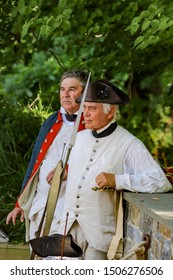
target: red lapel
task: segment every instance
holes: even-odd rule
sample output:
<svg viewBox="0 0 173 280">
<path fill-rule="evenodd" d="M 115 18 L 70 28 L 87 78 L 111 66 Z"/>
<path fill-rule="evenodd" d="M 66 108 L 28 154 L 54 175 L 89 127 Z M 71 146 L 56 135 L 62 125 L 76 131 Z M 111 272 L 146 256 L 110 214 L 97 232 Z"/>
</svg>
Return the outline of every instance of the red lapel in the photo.
<svg viewBox="0 0 173 280">
<path fill-rule="evenodd" d="M 61 127 L 63 123 L 62 118 L 60 111 L 58 113 L 58 117 L 56 122 L 55 123 L 51 128 L 46 137 L 42 145 L 36 161 L 33 168 L 31 175 L 22 191 L 23 194 L 23 192 L 27 186 L 30 179 L 34 176 L 41 164 L 46 153 L 48 149 L 52 143 L 57 134 Z M 85 128 L 84 123 L 84 119 L 82 114 L 81 119 L 79 125 L 78 131 L 84 130 Z M 16 205 L 16 207 L 20 207 L 17 200 Z M 19 198 L 21 194 L 20 194 L 18 198 Z"/>
<path fill-rule="evenodd" d="M 39 167 L 48 149 L 52 143 L 63 123 L 61 114 L 58 111 L 58 117 L 56 121 L 46 136 L 46 137 L 40 149 L 40 151 L 39 153 L 31 174 L 30 178 L 35 174 Z"/>
</svg>

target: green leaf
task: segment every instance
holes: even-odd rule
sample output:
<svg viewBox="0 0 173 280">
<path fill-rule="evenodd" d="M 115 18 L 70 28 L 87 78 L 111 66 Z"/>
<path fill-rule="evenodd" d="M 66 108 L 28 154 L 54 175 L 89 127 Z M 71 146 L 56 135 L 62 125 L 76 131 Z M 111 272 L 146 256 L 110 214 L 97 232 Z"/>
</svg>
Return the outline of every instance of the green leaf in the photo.
<svg viewBox="0 0 173 280">
<path fill-rule="evenodd" d="M 152 4 L 151 4 L 148 9 L 150 12 L 156 12 L 158 8 L 156 7 L 158 6 L 156 6 Z"/>
<path fill-rule="evenodd" d="M 154 29 L 158 29 L 160 24 L 160 21 L 155 19 L 151 21 L 151 25 Z"/>
<path fill-rule="evenodd" d="M 70 16 L 72 12 L 72 9 L 64 9 L 63 14 L 63 16 L 67 17 L 66 18 Z"/>
<path fill-rule="evenodd" d="M 136 40 L 135 39 L 134 46 L 136 46 L 144 40 L 144 36 L 139 36 Z"/>
<path fill-rule="evenodd" d="M 31 20 L 27 22 L 26 21 L 22 28 L 21 36 L 21 40 L 22 39 L 27 35 L 29 27 L 31 26 L 33 20 Z"/>
<path fill-rule="evenodd" d="M 59 27 L 62 22 L 63 18 L 63 16 L 62 15 L 58 15 L 55 19 L 53 26 L 53 29 L 55 29 Z"/>
<path fill-rule="evenodd" d="M 145 20 L 147 21 L 144 21 L 142 25 L 141 30 L 143 33 L 147 28 L 148 30 L 148 28 L 150 25 L 151 21 L 149 20 Z"/>
<path fill-rule="evenodd" d="M 149 44 L 150 45 L 158 43 L 156 42 L 159 41 L 159 36 L 150 35 L 148 39 L 145 39 L 145 46 L 146 48 Z M 143 42 L 141 45 L 143 45 L 144 46 Z"/>
<path fill-rule="evenodd" d="M 167 25 L 167 27 L 169 27 L 173 25 L 173 20 L 170 20 Z"/>
<path fill-rule="evenodd" d="M 31 14 L 32 12 L 32 8 L 30 6 L 26 6 L 21 9 L 19 10 L 21 11 L 19 11 L 22 16 L 27 16 Z"/>
<path fill-rule="evenodd" d="M 52 26 L 54 22 L 55 21 L 53 16 L 52 15 L 46 20 L 45 25 L 49 25 Z"/>
<path fill-rule="evenodd" d="M 96 26 L 94 26 L 90 28 L 89 27 L 88 34 L 89 35 L 94 33 L 95 34 L 99 32 L 100 28 L 97 24 Z"/>
<path fill-rule="evenodd" d="M 25 6 L 25 1 L 23 0 L 19 0 L 18 3 L 18 9 L 20 13 L 20 9 L 21 11 Z"/>
<path fill-rule="evenodd" d="M 140 16 L 142 18 L 140 19 L 147 18 L 148 17 L 150 13 L 148 12 L 150 11 L 143 11 Z"/>
<path fill-rule="evenodd" d="M 43 37 L 42 38 L 44 39 L 48 37 L 49 36 L 51 36 L 52 31 L 52 27 L 45 25 L 44 24 L 41 28 L 39 35 L 39 38 Z"/>
<path fill-rule="evenodd" d="M 132 24 L 139 23 L 141 19 L 140 19 L 139 15 L 138 17 L 134 17 L 134 18 L 131 23 Z"/>
<path fill-rule="evenodd" d="M 138 45 L 136 48 L 137 49 L 145 49 L 147 47 L 147 43 L 144 41 L 143 41 L 139 44 Z"/>
<path fill-rule="evenodd" d="M 132 21 L 130 25 L 125 29 L 125 31 L 130 30 L 131 33 L 131 30 L 136 28 L 137 26 L 138 24 L 139 26 L 138 22 L 140 22 L 140 17 L 135 17 Z"/>
<path fill-rule="evenodd" d="M 160 23 L 159 27 L 161 31 L 163 31 L 168 27 L 167 20 L 168 22 L 168 18 L 164 19 L 160 22 Z"/>
<path fill-rule="evenodd" d="M 98 7 L 95 12 L 97 17 L 103 16 L 103 13 Z"/>
<path fill-rule="evenodd" d="M 148 39 L 145 41 L 149 44 L 151 44 L 156 42 L 156 36 L 152 35 L 150 35 Z"/>
<path fill-rule="evenodd" d="M 95 33 L 99 32 L 100 28 L 97 24 L 96 26 L 94 26 L 92 31 Z"/>
<path fill-rule="evenodd" d="M 35 0 L 30 0 L 30 3 L 31 7 L 35 7 L 39 4 L 37 2 L 39 1 Z"/>
<path fill-rule="evenodd" d="M 62 26 L 63 30 L 70 30 L 71 25 L 69 21 L 65 20 L 62 22 Z"/>
<path fill-rule="evenodd" d="M 139 28 L 139 24 L 134 24 L 131 29 L 130 31 L 132 35 L 136 32 L 137 32 L 138 28 Z"/>
<path fill-rule="evenodd" d="M 86 26 L 83 25 L 79 27 L 78 31 L 80 34 L 84 34 L 88 31 L 87 30 Z"/>
<path fill-rule="evenodd" d="M 66 6 L 66 0 L 59 0 L 58 7 L 63 8 L 67 7 Z"/>
</svg>

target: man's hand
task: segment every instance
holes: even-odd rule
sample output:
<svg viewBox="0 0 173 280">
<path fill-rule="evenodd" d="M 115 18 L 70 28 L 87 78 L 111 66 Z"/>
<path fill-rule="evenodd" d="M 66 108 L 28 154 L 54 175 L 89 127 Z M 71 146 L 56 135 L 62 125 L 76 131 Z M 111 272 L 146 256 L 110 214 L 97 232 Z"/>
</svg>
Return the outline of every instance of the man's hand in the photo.
<svg viewBox="0 0 173 280">
<path fill-rule="evenodd" d="M 48 184 L 51 184 L 53 178 L 56 168 L 54 169 L 48 173 L 47 177 L 46 178 Z"/>
<path fill-rule="evenodd" d="M 6 219 L 6 225 L 8 225 L 11 220 L 14 226 L 16 223 L 17 216 L 20 215 L 20 221 L 23 222 L 24 222 L 25 218 L 24 217 L 24 211 L 21 209 L 17 207 L 15 207 L 8 215 Z"/>
<path fill-rule="evenodd" d="M 97 186 L 98 184 L 99 188 L 103 189 L 105 187 L 115 188 L 116 185 L 115 176 L 114 174 L 102 172 L 102 174 L 101 172 L 98 176 L 97 174 L 96 180 Z"/>
<path fill-rule="evenodd" d="M 46 178 L 46 179 L 49 185 L 50 183 L 51 185 L 52 181 L 56 168 L 54 169 L 48 173 L 47 177 Z M 63 181 L 65 181 L 67 178 L 67 171 L 65 170 L 63 177 Z"/>
</svg>

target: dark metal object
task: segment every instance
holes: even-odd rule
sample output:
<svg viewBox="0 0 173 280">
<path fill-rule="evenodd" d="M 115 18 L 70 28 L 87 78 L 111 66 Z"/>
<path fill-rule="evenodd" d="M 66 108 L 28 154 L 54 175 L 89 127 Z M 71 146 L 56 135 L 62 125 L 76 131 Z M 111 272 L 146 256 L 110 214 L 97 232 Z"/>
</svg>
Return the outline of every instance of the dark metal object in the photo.
<svg viewBox="0 0 173 280">
<path fill-rule="evenodd" d="M 148 260 L 148 252 L 150 245 L 151 242 L 151 238 L 149 234 L 144 234 L 143 237 L 143 239 L 141 240 L 145 242 L 142 247 L 141 247 L 139 251 L 136 251 L 137 259 L 140 260 Z"/>
</svg>

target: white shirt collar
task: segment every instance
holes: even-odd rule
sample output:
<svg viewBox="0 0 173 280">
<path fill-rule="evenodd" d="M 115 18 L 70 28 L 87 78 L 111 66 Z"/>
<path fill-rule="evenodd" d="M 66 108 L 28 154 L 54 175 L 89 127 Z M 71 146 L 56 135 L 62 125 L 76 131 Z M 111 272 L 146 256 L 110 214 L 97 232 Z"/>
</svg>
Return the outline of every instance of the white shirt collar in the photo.
<svg viewBox="0 0 173 280">
<path fill-rule="evenodd" d="M 60 108 L 60 112 L 62 115 L 63 122 L 67 125 L 70 126 L 74 125 L 74 122 L 71 122 L 66 119 L 65 114 L 67 114 L 66 109 L 65 111 L 64 107 L 61 106 Z M 78 111 L 74 113 L 77 115 L 78 113 Z"/>
</svg>

